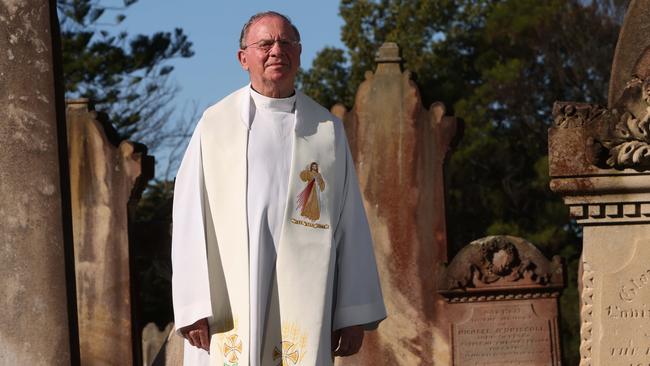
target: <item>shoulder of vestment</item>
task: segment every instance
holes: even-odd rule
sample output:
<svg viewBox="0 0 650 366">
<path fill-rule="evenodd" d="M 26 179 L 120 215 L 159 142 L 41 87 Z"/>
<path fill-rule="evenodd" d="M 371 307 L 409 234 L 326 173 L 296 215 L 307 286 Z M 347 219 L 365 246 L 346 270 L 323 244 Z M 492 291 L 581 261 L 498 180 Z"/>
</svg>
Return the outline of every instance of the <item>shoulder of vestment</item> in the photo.
<svg viewBox="0 0 650 366">
<path fill-rule="evenodd" d="M 296 91 L 298 95 L 298 97 L 304 105 L 302 107 L 307 109 L 315 116 L 320 120 L 330 120 L 336 122 L 336 124 L 341 124 L 340 120 L 328 110 L 317 102 L 307 95 L 300 91 Z"/>
<path fill-rule="evenodd" d="M 235 113 L 238 117 L 240 113 L 241 103 L 241 99 L 246 93 L 249 86 L 247 85 L 237 90 L 225 97 L 220 100 L 216 103 L 206 109 L 203 114 L 202 120 L 207 121 L 212 120 L 221 116 L 225 113 Z"/>
<path fill-rule="evenodd" d="M 305 94 L 297 90 L 296 92 L 302 108 L 309 112 L 307 114 L 311 120 L 307 123 L 331 123 L 335 132 L 336 141 L 346 140 L 339 137 L 345 137 L 345 133 L 342 121 L 327 109 Z"/>
</svg>

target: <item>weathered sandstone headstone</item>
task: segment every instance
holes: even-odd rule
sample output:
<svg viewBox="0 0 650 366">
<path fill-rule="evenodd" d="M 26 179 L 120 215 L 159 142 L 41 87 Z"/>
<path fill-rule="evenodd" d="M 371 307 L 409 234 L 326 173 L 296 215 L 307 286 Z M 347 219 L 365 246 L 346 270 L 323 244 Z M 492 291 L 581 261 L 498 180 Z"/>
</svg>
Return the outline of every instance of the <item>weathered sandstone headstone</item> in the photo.
<svg viewBox="0 0 650 366">
<path fill-rule="evenodd" d="M 69 365 L 79 360 L 76 351 L 76 326 L 74 314 L 74 281 L 70 267 L 67 284 L 65 258 L 72 248 L 69 205 L 69 189 L 66 178 L 68 169 L 65 163 L 65 122 L 58 42 L 58 25 L 55 2 L 40 0 L 27 1 L 5 0 L 0 2 L 0 198 L 0 341 L 0 365 Z"/>
<path fill-rule="evenodd" d="M 161 331 L 155 323 L 149 323 L 143 328 L 142 335 L 142 366 L 151 366 L 157 355 L 167 340 L 174 327 L 174 323 L 170 323 Z"/>
<path fill-rule="evenodd" d="M 622 365 L 648 365 L 650 361 L 650 266 L 648 262 L 650 250 L 650 52 L 647 48 L 648 26 L 650 19 L 650 1 L 631 1 L 617 48 L 610 90 L 610 108 L 581 103 L 557 102 L 553 111 L 553 126 L 549 130 L 549 166 L 552 190 L 563 196 L 571 215 L 583 227 L 581 338 L 581 365 L 609 366 Z"/>
<path fill-rule="evenodd" d="M 563 268 L 559 256 L 549 261 L 530 243 L 522 239 L 508 236 L 492 236 L 474 241 L 461 250 L 449 265 L 446 275 L 442 277 L 441 292 L 449 302 L 446 314 L 450 321 L 449 334 L 452 341 L 453 359 L 449 364 L 456 366 L 499 366 L 538 365 L 551 366 L 560 365 L 560 354 L 558 324 L 558 297 L 563 286 Z"/>
<path fill-rule="evenodd" d="M 183 366 L 184 339 L 176 332 L 175 328 L 172 328 L 160 350 L 154 360 L 152 366 Z"/>
<path fill-rule="evenodd" d="M 354 108 L 348 112 L 341 106 L 334 107 L 332 112 L 343 119 L 355 163 L 373 237 L 383 293 L 389 316 L 380 326 L 377 332 L 367 333 L 361 352 L 355 356 L 337 359 L 337 365 L 447 365 L 450 359 L 450 347 L 445 316 L 440 316 L 445 301 L 438 295 L 436 278 L 440 275 L 441 264 L 447 262 L 447 240 L 445 216 L 443 166 L 456 131 L 456 119 L 445 115 L 445 107 L 440 103 L 435 103 L 428 109 L 422 106 L 418 89 L 412 80 L 410 72 L 401 70 L 399 50 L 395 43 L 386 43 L 378 51 L 376 72 L 366 72 L 366 78 L 357 91 Z"/>
<path fill-rule="evenodd" d="M 126 366 L 134 363 L 134 346 L 139 347 L 139 340 L 133 330 L 130 269 L 129 262 L 129 206 L 136 202 L 147 181 L 153 174 L 153 158 L 146 155 L 146 148 L 141 145 L 115 139 L 116 134 L 108 122 L 89 109 L 87 100 L 82 99 L 67 102 L 67 123 L 74 236 L 74 245 L 81 362 L 88 365 L 100 364 Z"/>
</svg>

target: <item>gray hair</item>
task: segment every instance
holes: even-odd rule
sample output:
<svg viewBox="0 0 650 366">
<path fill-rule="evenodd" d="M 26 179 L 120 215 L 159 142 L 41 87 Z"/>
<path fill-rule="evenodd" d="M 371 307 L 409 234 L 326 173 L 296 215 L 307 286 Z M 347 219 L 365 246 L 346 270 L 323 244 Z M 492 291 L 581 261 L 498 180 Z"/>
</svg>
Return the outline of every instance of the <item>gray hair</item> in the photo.
<svg viewBox="0 0 650 366">
<path fill-rule="evenodd" d="M 244 25 L 242 29 L 240 34 L 239 45 L 240 49 L 244 49 L 247 45 L 245 44 L 245 40 L 248 33 L 250 27 L 256 22 L 262 18 L 269 16 L 273 16 L 281 18 L 288 23 L 291 27 L 297 38 L 296 40 L 300 42 L 300 34 L 297 28 L 291 21 L 289 17 L 277 12 L 273 11 L 265 11 L 256 14 L 251 17 Z"/>
</svg>

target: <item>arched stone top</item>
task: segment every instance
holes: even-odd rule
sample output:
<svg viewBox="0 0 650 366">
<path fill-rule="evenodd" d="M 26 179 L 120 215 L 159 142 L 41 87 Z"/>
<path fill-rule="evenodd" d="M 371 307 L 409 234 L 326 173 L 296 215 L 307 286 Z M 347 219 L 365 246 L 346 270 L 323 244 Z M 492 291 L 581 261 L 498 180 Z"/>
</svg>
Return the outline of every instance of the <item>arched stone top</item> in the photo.
<svg viewBox="0 0 650 366">
<path fill-rule="evenodd" d="M 636 76 L 640 78 L 647 78 L 650 74 L 650 37 L 647 36 L 650 31 L 650 22 L 647 21 L 650 17 L 650 1 L 646 0 L 631 0 L 628 6 L 623 25 L 619 34 L 612 65 L 612 71 L 609 84 L 608 104 L 611 109 L 622 95 L 627 83 L 632 76 Z"/>
<path fill-rule="evenodd" d="M 514 291 L 518 290 L 550 288 L 555 289 L 563 287 L 563 266 L 560 256 L 555 256 L 550 261 L 531 243 L 521 238 L 512 236 L 499 235 L 485 237 L 474 241 L 463 248 L 455 257 L 448 266 L 440 288 L 449 292 L 473 292 Z"/>
</svg>

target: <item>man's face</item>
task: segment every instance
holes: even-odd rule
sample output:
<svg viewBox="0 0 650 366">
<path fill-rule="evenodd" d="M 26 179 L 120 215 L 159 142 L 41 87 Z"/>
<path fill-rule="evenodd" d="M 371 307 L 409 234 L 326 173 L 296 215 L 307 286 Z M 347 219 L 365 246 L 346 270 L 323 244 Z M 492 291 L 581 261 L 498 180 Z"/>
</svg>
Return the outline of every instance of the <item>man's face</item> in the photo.
<svg viewBox="0 0 650 366">
<path fill-rule="evenodd" d="M 263 95 L 277 98 L 290 96 L 294 90 L 294 82 L 300 63 L 301 44 L 282 44 L 276 41 L 267 51 L 257 46 L 261 40 L 282 40 L 297 41 L 296 36 L 291 26 L 282 18 L 275 16 L 266 16 L 251 25 L 245 38 L 246 49 L 238 51 L 238 58 L 243 68 L 248 71 L 253 88 Z"/>
</svg>

